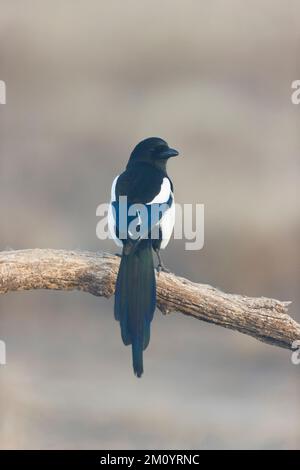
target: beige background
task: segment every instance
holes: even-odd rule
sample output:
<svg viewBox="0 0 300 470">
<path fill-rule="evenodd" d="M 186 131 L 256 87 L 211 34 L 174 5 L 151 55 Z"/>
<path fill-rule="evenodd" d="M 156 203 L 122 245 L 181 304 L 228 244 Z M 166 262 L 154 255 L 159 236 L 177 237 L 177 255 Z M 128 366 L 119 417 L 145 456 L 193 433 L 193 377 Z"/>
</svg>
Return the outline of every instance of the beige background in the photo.
<svg viewBox="0 0 300 470">
<path fill-rule="evenodd" d="M 7 83 L 7 104 L 0 107 L 0 249 L 40 247 L 116 250 L 111 241 L 101 242 L 95 236 L 97 204 L 107 201 L 112 179 L 124 167 L 132 147 L 142 138 L 158 134 L 181 152 L 181 157 L 169 163 L 169 172 L 173 179 L 178 203 L 205 203 L 205 246 L 201 252 L 186 252 L 181 241 L 172 241 L 165 255 L 166 264 L 178 274 L 237 293 L 271 296 L 293 301 L 292 315 L 300 321 L 299 304 L 299 202 L 300 106 L 291 105 L 291 81 L 300 78 L 299 45 L 299 23 L 300 5 L 298 1 L 255 0 L 251 2 L 211 0 L 97 0 L 0 0 L 0 78 Z M 8 364 L 0 369 L 0 448 L 300 448 L 299 366 L 291 365 L 290 352 L 265 345 L 245 336 L 175 314 L 164 318 L 158 311 L 153 323 L 151 343 L 145 355 L 145 376 L 138 381 L 131 372 L 130 350 L 122 345 L 118 325 L 113 319 L 112 302 L 79 293 L 29 292 L 0 298 L 0 338 L 6 341 Z"/>
</svg>

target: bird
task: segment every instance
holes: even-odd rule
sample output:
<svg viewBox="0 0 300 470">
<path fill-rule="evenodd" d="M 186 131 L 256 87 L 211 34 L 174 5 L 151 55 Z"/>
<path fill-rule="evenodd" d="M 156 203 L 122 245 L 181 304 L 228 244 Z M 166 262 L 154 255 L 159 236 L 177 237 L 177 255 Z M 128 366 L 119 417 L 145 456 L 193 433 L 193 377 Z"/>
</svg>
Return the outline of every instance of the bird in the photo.
<svg viewBox="0 0 300 470">
<path fill-rule="evenodd" d="M 137 377 L 141 377 L 143 373 L 143 352 L 148 346 L 150 339 L 150 326 L 156 306 L 156 278 L 153 257 L 153 252 L 157 254 L 158 261 L 157 272 L 168 271 L 163 262 L 159 251 L 166 247 L 171 237 L 175 221 L 175 208 L 173 184 L 167 173 L 167 161 L 172 157 L 179 155 L 178 151 L 169 147 L 166 141 L 158 137 L 151 137 L 143 140 L 136 145 L 130 155 L 125 171 L 113 179 L 108 215 L 108 226 L 111 236 L 122 251 L 115 289 L 114 314 L 116 320 L 120 322 L 121 336 L 124 344 L 132 346 L 132 364 L 134 373 Z"/>
</svg>

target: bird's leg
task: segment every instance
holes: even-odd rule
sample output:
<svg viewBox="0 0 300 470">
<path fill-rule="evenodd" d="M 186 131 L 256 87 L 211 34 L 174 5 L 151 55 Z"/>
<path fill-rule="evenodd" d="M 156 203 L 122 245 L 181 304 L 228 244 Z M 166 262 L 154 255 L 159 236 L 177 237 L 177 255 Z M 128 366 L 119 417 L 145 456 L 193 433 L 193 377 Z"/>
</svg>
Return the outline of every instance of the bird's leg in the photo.
<svg viewBox="0 0 300 470">
<path fill-rule="evenodd" d="M 157 256 L 158 260 L 158 265 L 156 269 L 157 269 L 158 273 L 163 272 L 170 273 L 170 270 L 166 268 L 166 267 L 163 262 L 160 254 L 160 250 L 157 248 L 154 250 Z"/>
</svg>

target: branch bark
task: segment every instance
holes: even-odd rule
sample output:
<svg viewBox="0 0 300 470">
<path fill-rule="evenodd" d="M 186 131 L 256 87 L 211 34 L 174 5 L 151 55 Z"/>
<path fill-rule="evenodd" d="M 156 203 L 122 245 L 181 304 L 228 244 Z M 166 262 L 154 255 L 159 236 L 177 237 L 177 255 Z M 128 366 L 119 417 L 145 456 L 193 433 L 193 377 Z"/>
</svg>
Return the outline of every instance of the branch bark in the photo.
<svg viewBox="0 0 300 470">
<path fill-rule="evenodd" d="M 159 309 L 165 314 L 176 311 L 186 315 L 249 335 L 261 341 L 284 348 L 292 349 L 292 342 L 300 338 L 300 325 L 288 315 L 288 305 L 292 302 L 284 302 L 264 297 L 256 298 L 225 293 L 209 285 L 203 284 L 198 284 L 172 274 L 162 273 L 157 277 L 157 297 Z M 119 262 L 118 257 L 105 253 L 96 253 L 84 251 L 73 251 L 42 249 L 10 251 L 0 252 L 0 293 L 38 289 L 67 290 L 80 290 L 94 295 L 108 298 L 113 294 Z"/>
</svg>

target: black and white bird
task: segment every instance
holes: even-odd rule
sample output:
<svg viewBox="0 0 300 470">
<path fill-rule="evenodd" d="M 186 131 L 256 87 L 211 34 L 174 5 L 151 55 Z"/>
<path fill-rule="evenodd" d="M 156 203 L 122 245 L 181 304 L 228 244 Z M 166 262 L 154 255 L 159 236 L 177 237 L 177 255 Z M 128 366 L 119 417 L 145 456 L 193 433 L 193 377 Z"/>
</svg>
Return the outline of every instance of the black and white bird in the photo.
<svg viewBox="0 0 300 470">
<path fill-rule="evenodd" d="M 168 159 L 178 155 L 178 151 L 169 147 L 165 141 L 156 137 L 151 137 L 140 142 L 134 149 L 131 154 L 125 171 L 114 179 L 111 191 L 111 200 L 108 216 L 108 222 L 109 230 L 117 245 L 122 247 L 122 255 L 116 284 L 114 312 L 116 320 L 120 322 L 122 340 L 124 344 L 132 346 L 132 359 L 134 373 L 140 378 L 143 372 L 143 351 L 148 346 L 150 338 L 150 326 L 156 306 L 156 280 L 152 253 L 154 249 L 158 258 L 158 271 L 165 270 L 159 251 L 167 246 L 173 230 L 175 218 L 175 208 L 172 182 L 168 176 L 166 167 Z"/>
</svg>

